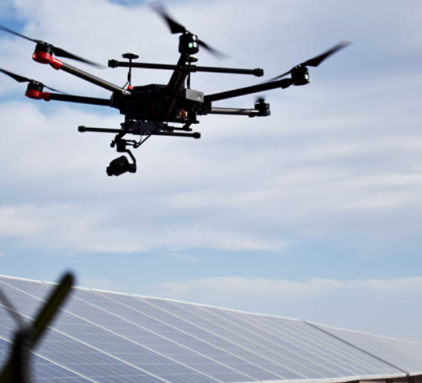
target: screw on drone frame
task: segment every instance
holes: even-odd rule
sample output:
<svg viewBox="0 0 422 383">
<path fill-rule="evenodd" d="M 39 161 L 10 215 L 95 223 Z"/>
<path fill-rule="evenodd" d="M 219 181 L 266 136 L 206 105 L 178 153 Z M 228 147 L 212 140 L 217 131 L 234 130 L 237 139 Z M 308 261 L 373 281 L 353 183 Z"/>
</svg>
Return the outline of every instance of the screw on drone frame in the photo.
<svg viewBox="0 0 422 383">
<path fill-rule="evenodd" d="M 0 373 L 0 383 L 31 383 L 30 370 L 31 352 L 47 329 L 58 312 L 59 309 L 69 295 L 74 283 L 74 278 L 72 274 L 68 273 L 64 275 L 59 283 L 52 292 L 36 316 L 35 320 L 29 324 L 25 324 L 22 319 L 17 319 L 19 327 L 15 334 L 10 353 L 9 359 Z M 17 312 L 13 307 L 10 301 L 2 294 L 0 299 L 3 303 L 10 313 Z"/>
</svg>

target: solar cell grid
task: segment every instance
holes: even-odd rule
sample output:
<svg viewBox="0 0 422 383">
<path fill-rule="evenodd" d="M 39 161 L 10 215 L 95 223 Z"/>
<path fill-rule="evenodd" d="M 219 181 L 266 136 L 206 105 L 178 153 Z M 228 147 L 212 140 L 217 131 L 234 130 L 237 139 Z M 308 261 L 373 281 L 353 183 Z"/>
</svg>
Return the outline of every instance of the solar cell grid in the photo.
<svg viewBox="0 0 422 383">
<path fill-rule="evenodd" d="M 277 336 L 297 344 L 306 349 L 313 354 L 320 355 L 323 360 L 324 358 L 324 365 L 345 375 L 350 374 L 359 376 L 362 375 L 371 375 L 371 373 L 352 363 L 348 360 L 341 359 L 330 349 L 325 348 L 319 343 L 313 342 L 311 338 L 302 336 L 298 331 L 292 330 L 288 323 L 294 321 L 290 320 L 280 320 L 277 327 L 273 325 L 265 316 L 261 316 L 248 314 L 242 314 L 234 313 L 232 314 L 246 320 L 250 323 L 258 326 L 264 330 Z"/>
<path fill-rule="evenodd" d="M 276 360 L 277 359 L 274 359 L 274 354 L 278 357 L 282 364 L 286 369 L 291 368 L 291 369 L 296 368 L 295 372 L 296 371 L 300 371 L 300 375 L 301 374 L 305 375 L 305 370 L 308 374 L 309 372 L 310 371 L 305 368 L 307 367 L 297 363 L 296 364 L 297 356 L 298 355 L 290 355 L 290 360 L 287 356 L 288 352 L 286 354 L 286 350 L 283 350 L 284 354 L 285 355 L 281 355 L 281 359 L 280 360 L 280 355 L 278 355 L 277 356 L 276 351 L 272 350 L 273 354 L 272 356 L 273 356 L 272 360 Z M 169 304 L 161 300 L 157 299 L 147 299 L 145 300 L 152 303 L 150 304 L 156 304 L 162 307 Z M 184 309 L 185 307 L 190 306 L 197 311 L 201 311 L 201 315 L 207 314 L 199 307 L 191 305 L 183 304 Z M 251 339 L 255 336 L 246 330 L 247 336 L 249 336 Z M 170 305 L 176 305 L 178 306 L 182 304 L 172 302 L 171 301 Z M 262 341 L 262 338 L 258 337 L 255 337 L 258 342 Z M 232 326 L 238 329 L 236 330 L 239 330 L 239 326 Z M 264 356 L 268 357 L 272 355 L 267 354 Z M 178 314 L 180 315 L 181 313 L 179 310 Z M 270 344 L 270 348 L 274 345 Z M 169 306 L 167 306 L 167 309 L 169 309 Z M 296 375 L 295 378 L 297 379 Z M 257 348 L 256 346 L 255 349 Z"/>
<path fill-rule="evenodd" d="M 316 329 L 301 321 L 289 320 L 283 320 L 282 318 L 270 317 L 265 317 L 265 320 L 270 322 L 278 326 L 282 326 L 293 329 L 299 333 L 303 334 L 305 339 L 309 339 L 320 345 L 323 345 L 344 361 L 360 368 L 364 370 L 364 375 L 370 375 L 377 374 L 377 372 L 382 371 L 387 374 L 396 374 L 397 370 L 388 365 L 357 350 L 332 337 L 328 337 Z"/>
<path fill-rule="evenodd" d="M 233 355 L 239 356 L 245 360 L 249 361 L 255 365 L 261 367 L 266 364 L 266 360 L 258 355 L 251 352 L 212 334 L 191 323 L 189 323 L 154 307 L 150 307 L 148 311 L 150 315 L 154 315 L 154 317 L 184 331 L 188 332 L 199 339 L 203 340 L 227 351 Z M 254 377 L 261 379 L 268 380 L 284 378 L 284 376 L 264 373 L 262 369 L 253 368 L 246 366 L 243 362 L 239 363 L 239 359 L 233 358 L 231 365 L 244 372 L 249 372 L 254 371 L 260 373 Z M 129 297 L 115 296 L 112 294 L 104 294 L 112 299 L 114 298 L 119 300 L 119 303 L 123 303 L 127 305 L 131 305 L 131 310 L 138 310 L 141 312 L 146 312 L 146 303 L 134 301 L 134 298 Z M 217 359 L 226 364 L 228 360 L 227 356 L 223 359 L 219 359 L 219 353 L 207 348 L 195 348 L 199 352 L 207 352 L 207 355 Z M 186 341 L 183 343 L 190 346 L 192 342 Z"/>
<path fill-rule="evenodd" d="M 82 374 L 91 376 L 101 382 L 105 378 L 117 378 L 120 376 L 131 376 L 138 379 L 143 378 L 142 380 L 148 379 L 149 382 L 162 383 L 162 381 L 134 368 L 133 367 L 76 341 L 56 332 L 49 332 L 47 340 L 43 344 L 39 352 L 55 362 L 70 368 Z"/>
<path fill-rule="evenodd" d="M 341 375 L 346 376 L 352 374 L 358 375 L 347 369 L 340 367 L 332 357 L 324 353 L 319 353 L 314 350 L 310 344 L 304 344 L 301 340 L 286 333 L 281 334 L 281 333 L 273 330 L 254 315 L 250 314 L 227 311 L 228 314 L 239 319 L 244 322 L 249 324 L 259 329 L 264 336 L 268 339 L 271 337 L 273 341 L 279 344 L 283 344 L 290 349 L 295 345 L 297 352 L 315 362 Z"/>
<path fill-rule="evenodd" d="M 304 350 L 296 345 L 279 338 L 275 339 L 273 335 L 234 316 L 225 310 L 206 307 L 201 307 L 201 308 L 226 320 L 242 328 L 252 334 L 256 335 L 260 338 L 267 340 L 266 347 L 267 347 L 291 360 L 286 366 L 300 372 L 310 378 L 316 379 L 321 378 L 336 377 L 345 376 L 338 372 L 325 367 L 324 366 L 319 358 L 311 354 L 306 350 Z"/>
<path fill-rule="evenodd" d="M 55 327 L 64 333 L 73 336 L 74 340 L 79 340 L 97 348 L 99 350 L 107 353 L 109 347 L 113 349 L 120 341 L 123 350 L 128 342 L 123 339 L 92 324 L 83 319 L 75 317 L 71 315 L 62 315 L 61 319 Z M 151 355 L 151 351 L 138 346 L 136 352 L 132 354 L 126 354 L 125 358 L 136 367 L 153 369 L 155 363 L 159 364 L 160 368 L 156 369 L 161 377 L 171 378 L 171 381 L 180 381 L 179 376 L 181 375 L 191 382 L 211 383 L 216 381 L 212 379 L 190 370 L 177 363 L 169 363 L 169 361 L 156 354 Z M 143 352 L 149 354 L 149 361 L 154 364 L 145 363 L 145 358 L 140 359 L 139 356 Z M 75 300 L 74 298 L 68 306 L 73 307 Z M 15 295 L 18 296 L 23 293 L 15 290 Z M 114 351 L 113 356 L 119 357 L 118 353 Z M 42 289 L 37 289 L 37 291 L 42 291 Z M 51 286 L 45 286 L 47 289 Z"/>
<path fill-rule="evenodd" d="M 318 325 L 316 326 L 343 339 L 351 344 L 372 354 L 390 363 L 395 366 L 403 369 L 406 371 L 422 371 L 422 363 L 418 362 L 414 355 L 404 355 L 400 350 L 400 345 L 408 342 L 402 341 L 395 341 L 395 340 L 357 332 L 337 329 L 324 326 Z"/>
<path fill-rule="evenodd" d="M 219 365 L 212 363 L 204 370 L 206 364 L 202 364 L 198 358 L 198 363 L 201 363 L 201 370 L 214 376 L 216 368 L 220 371 L 218 376 L 221 376 L 220 372 L 225 371 L 234 377 L 234 372 L 242 371 L 243 379 L 268 380 L 276 380 L 282 377 L 269 373 L 256 365 L 251 364 L 244 360 L 239 358 L 232 354 L 228 353 L 221 349 L 214 347 L 210 344 L 177 329 L 174 326 L 179 319 L 160 311 L 165 318 L 160 317 L 159 319 L 167 319 L 171 316 L 172 328 L 160 321 L 156 324 L 153 329 L 157 334 L 177 343 L 173 346 L 167 346 L 167 344 L 163 344 L 163 348 L 159 350 L 168 356 L 169 351 L 168 347 L 171 347 L 175 353 L 180 353 L 180 346 L 186 346 L 199 355 L 220 363 Z M 120 318 L 124 318 L 139 323 L 136 318 L 144 316 L 144 314 L 120 303 L 113 301 L 106 297 L 111 295 L 106 293 L 103 298 L 106 302 L 100 302 L 101 307 L 106 307 L 114 312 L 118 310 Z M 158 310 L 150 306 L 150 315 L 156 315 Z M 186 360 L 182 360 L 178 357 L 179 361 L 189 364 L 191 356 Z M 182 321 L 185 328 L 190 326 L 188 323 Z M 92 299 L 98 303 L 100 298 L 96 297 Z M 126 298 L 119 295 L 119 301 Z M 91 299 L 83 295 L 84 298 Z M 221 338 L 220 342 L 225 342 Z M 228 368 L 233 369 L 230 372 Z M 212 334 L 207 335 L 212 336 Z"/>
<path fill-rule="evenodd" d="M 174 361 L 182 364 L 192 372 L 203 373 L 208 376 L 220 379 L 225 372 L 232 382 L 241 382 L 254 380 L 252 378 L 244 374 L 232 372 L 227 368 L 221 365 L 217 365 L 214 361 L 196 353 L 185 347 L 182 347 L 174 343 L 169 340 L 159 336 L 150 331 L 144 329 L 134 323 L 130 323 L 111 313 L 82 301 L 78 298 L 73 300 L 68 309 L 69 312 L 74 314 L 83 316 L 84 319 L 119 337 L 123 337 L 126 341 L 145 346 L 158 353 Z M 95 339 L 88 342 L 93 343 Z"/>
<path fill-rule="evenodd" d="M 364 344 L 366 349 L 371 350 L 381 356 L 386 360 L 395 360 L 394 364 L 406 366 L 407 369 L 414 369 L 419 367 L 414 361 L 412 357 L 407 357 L 400 352 L 398 347 L 394 347 L 393 343 L 389 345 L 387 344 L 383 346 L 382 341 L 370 337 L 366 337 L 362 334 L 357 333 L 352 336 L 358 339 L 358 342 Z"/>
<path fill-rule="evenodd" d="M 215 325 L 211 322 L 176 306 L 176 304 L 156 299 L 145 299 L 137 298 L 149 304 L 156 305 L 162 309 L 172 313 L 192 322 L 206 329 L 212 333 L 219 335 L 227 340 L 233 341 L 234 343 L 242 346 L 249 350 L 259 352 L 261 365 L 279 374 L 288 379 L 297 379 L 306 378 L 306 377 L 287 369 L 280 364 L 275 363 L 270 359 L 264 359 L 265 354 L 257 343 L 252 343 L 232 332 L 224 330 L 222 327 Z M 195 335 L 199 334 L 199 331 L 193 330 Z M 139 309 L 143 308 L 136 304 Z M 274 354 L 276 358 L 280 356 Z"/>
<path fill-rule="evenodd" d="M 169 305 L 175 306 L 178 315 L 185 315 L 182 311 L 189 311 L 191 316 L 191 320 L 197 321 L 196 317 L 197 318 L 200 316 L 207 319 L 207 322 L 203 325 L 209 327 L 210 320 L 221 325 L 220 329 L 222 329 L 225 331 L 224 327 L 231 330 L 235 333 L 242 333 L 245 337 L 249 334 L 237 326 L 233 325 L 229 322 L 209 313 L 206 313 L 198 307 L 194 305 L 177 303 L 173 302 L 167 302 L 167 310 L 171 309 Z M 259 347 L 260 354 L 266 354 L 265 349 Z M 259 342 L 259 338 L 255 338 L 252 340 L 256 340 Z M 160 306 L 164 306 L 164 304 L 160 303 Z M 212 327 L 213 331 L 215 331 L 215 327 Z M 182 306 L 184 308 L 181 310 Z M 231 335 L 226 335 L 229 337 Z M 252 337 L 249 336 L 252 339 Z M 268 349 L 267 352 L 268 355 Z"/>
<path fill-rule="evenodd" d="M 37 355 L 33 355 L 32 359 L 34 370 L 34 374 L 36 377 L 35 382 L 40 382 L 44 383 L 52 380 L 56 382 L 60 379 L 60 382 L 71 382 L 72 380 L 79 383 L 89 383 L 93 381 L 86 378 L 78 375 L 74 372 L 68 370 L 60 366 L 55 364 L 48 360 L 42 358 Z M 0 367 L 6 362 L 8 353 L 9 353 L 10 343 L 5 340 L 0 338 Z"/>
<path fill-rule="evenodd" d="M 387 349 L 396 350 L 402 355 L 404 359 L 412 363 L 412 367 L 421 369 L 422 365 L 422 357 L 420 351 L 416 344 L 412 342 L 408 342 L 395 339 L 373 336 L 369 336 L 373 341 L 380 345 L 383 349 Z M 362 337 L 365 337 L 365 334 L 361 334 Z"/>
</svg>

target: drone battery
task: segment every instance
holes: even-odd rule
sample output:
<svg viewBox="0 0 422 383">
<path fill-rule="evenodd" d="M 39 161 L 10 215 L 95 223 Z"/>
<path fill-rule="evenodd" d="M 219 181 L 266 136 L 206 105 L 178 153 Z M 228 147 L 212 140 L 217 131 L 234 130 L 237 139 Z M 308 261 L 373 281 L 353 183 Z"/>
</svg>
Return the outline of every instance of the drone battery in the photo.
<svg viewBox="0 0 422 383">
<path fill-rule="evenodd" d="M 191 89 L 183 89 L 181 93 L 182 99 L 185 100 L 192 101 L 196 103 L 203 103 L 204 101 L 204 93 L 202 92 Z"/>
</svg>

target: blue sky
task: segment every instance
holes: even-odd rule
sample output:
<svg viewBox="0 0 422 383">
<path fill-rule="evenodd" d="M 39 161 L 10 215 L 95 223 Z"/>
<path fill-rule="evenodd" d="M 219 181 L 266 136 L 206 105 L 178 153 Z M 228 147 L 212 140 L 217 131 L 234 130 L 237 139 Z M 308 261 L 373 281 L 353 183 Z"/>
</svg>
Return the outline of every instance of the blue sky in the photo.
<svg viewBox="0 0 422 383">
<path fill-rule="evenodd" d="M 297 318 L 337 326 L 422 341 L 420 324 L 422 199 L 421 69 L 422 49 L 420 20 L 422 7 L 419 1 L 309 1 L 188 1 L 166 2 L 171 14 L 204 40 L 232 57 L 221 64 L 205 52 L 199 52 L 200 65 L 265 68 L 267 80 L 347 39 L 354 44 L 310 71 L 312 82 L 307 86 L 265 92 L 273 114 L 268 118 L 209 116 L 200 120 L 201 141 L 158 137 L 135 152 L 139 167 L 138 174 L 108 179 L 104 169 L 117 155 L 109 146 L 111 136 L 77 133 L 77 125 L 115 127 L 122 121 L 116 110 L 30 100 L 23 97 L 26 87 L 5 76 L 0 77 L 0 112 L 3 120 L 0 157 L 0 274 L 54 282 L 62 271 L 70 269 L 76 273 L 81 286 L 158 296 Z M 16 0 L 0 4 L 0 23 L 29 36 L 49 42 L 87 58 L 104 63 L 128 51 L 139 52 L 141 62 L 174 63 L 177 59 L 177 37 L 169 34 L 166 25 L 142 2 Z M 2 33 L 0 37 L 0 67 L 72 94 L 109 98 L 109 92 L 31 60 L 33 43 Z M 260 82 L 251 76 L 196 74 L 191 86 L 208 94 Z M 134 84 L 167 83 L 169 72 L 140 70 L 133 73 Z M 98 70 L 80 66 L 114 83 L 124 85 L 127 71 L 117 69 Z M 255 96 L 246 96 L 216 105 L 252 107 Z"/>
</svg>

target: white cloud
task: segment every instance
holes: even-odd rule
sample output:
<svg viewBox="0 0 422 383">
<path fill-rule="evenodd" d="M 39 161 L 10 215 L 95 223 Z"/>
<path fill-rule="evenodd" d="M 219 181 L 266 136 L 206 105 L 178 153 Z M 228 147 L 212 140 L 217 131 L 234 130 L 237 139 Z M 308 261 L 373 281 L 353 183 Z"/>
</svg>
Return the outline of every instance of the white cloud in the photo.
<svg viewBox="0 0 422 383">
<path fill-rule="evenodd" d="M 127 253 L 145 251 L 160 248 L 174 249 L 205 248 L 231 250 L 262 250 L 273 251 L 282 249 L 285 244 L 281 241 L 268 240 L 234 231 L 230 232 L 215 228 L 198 225 L 185 225 L 181 227 L 170 225 L 158 227 L 149 227 L 148 222 L 141 222 L 135 226 L 129 225 L 119 228 L 111 224 L 113 220 L 113 215 L 101 209 L 79 204 L 53 204 L 44 206 L 25 206 L 0 208 L 0 237 L 7 238 L 18 238 L 27 246 L 74 251 L 113 252 Z"/>
<path fill-rule="evenodd" d="M 171 298 L 190 300 L 197 299 L 203 301 L 207 299 L 240 299 L 272 301 L 277 300 L 290 300 L 303 299 L 340 292 L 344 295 L 351 292 L 356 293 L 374 294 L 383 295 L 389 299 L 394 295 L 411 296 L 422 294 L 422 276 L 405 278 L 385 279 L 374 279 L 343 281 L 331 279 L 312 279 L 302 282 L 279 279 L 254 278 L 232 277 L 199 278 L 184 282 L 170 282 L 155 284 L 153 287 L 159 295 Z"/>
<path fill-rule="evenodd" d="M 89 288 L 94 289 L 110 291 L 120 291 L 124 288 L 121 284 L 117 284 L 111 281 L 106 279 L 96 278 L 82 278 L 80 282 L 80 283 L 77 284 L 81 287 Z"/>
</svg>

